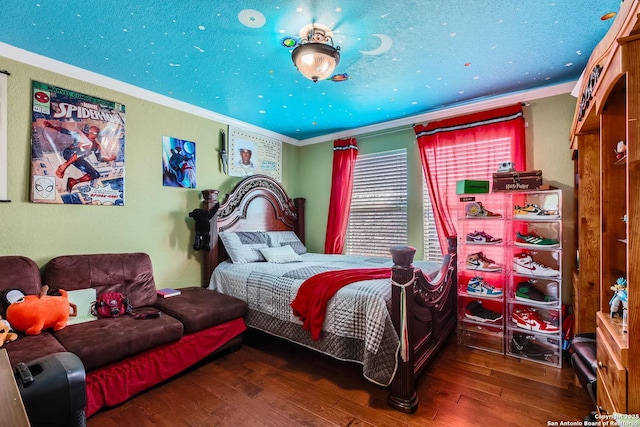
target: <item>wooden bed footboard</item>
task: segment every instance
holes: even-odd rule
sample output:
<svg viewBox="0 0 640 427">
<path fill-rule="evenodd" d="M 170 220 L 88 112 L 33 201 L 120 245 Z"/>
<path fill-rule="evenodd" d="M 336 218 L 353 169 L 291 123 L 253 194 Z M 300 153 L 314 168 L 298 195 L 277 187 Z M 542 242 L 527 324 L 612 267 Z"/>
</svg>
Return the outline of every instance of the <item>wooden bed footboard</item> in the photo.
<svg viewBox="0 0 640 427">
<path fill-rule="evenodd" d="M 407 246 L 397 247 L 391 249 L 394 264 L 392 271 L 392 320 L 400 337 L 406 337 L 405 357 L 399 356 L 398 368 L 390 387 L 389 405 L 394 409 L 407 413 L 413 413 L 418 407 L 415 379 L 424 369 L 455 327 L 456 319 L 456 236 L 449 239 L 449 250 L 438 273 L 433 277 L 427 277 L 412 265 L 415 249 Z M 303 243 L 305 230 L 304 217 L 305 199 L 290 199 L 282 187 L 270 177 L 262 175 L 253 175 L 240 181 L 224 201 L 218 201 L 218 190 L 202 190 L 203 200 L 201 209 L 193 210 L 190 216 L 195 217 L 205 213 L 210 222 L 195 232 L 199 239 L 204 233 L 206 241 L 198 245 L 203 252 L 203 284 L 206 288 L 215 267 L 228 258 L 217 234 L 222 231 L 294 231 Z M 407 314 L 403 321 L 402 312 Z"/>
<path fill-rule="evenodd" d="M 448 238 L 449 249 L 438 272 L 433 278 L 427 277 L 419 270 L 415 270 L 412 264 L 416 249 L 406 246 L 391 248 L 394 265 L 392 269 L 392 320 L 401 340 L 401 346 L 397 370 L 391 385 L 391 390 L 388 400 L 389 405 L 394 409 L 407 413 L 416 412 L 418 405 L 418 398 L 416 390 L 416 380 L 454 329 L 456 322 L 456 288 L 457 284 L 456 259 L 457 237 Z"/>
</svg>

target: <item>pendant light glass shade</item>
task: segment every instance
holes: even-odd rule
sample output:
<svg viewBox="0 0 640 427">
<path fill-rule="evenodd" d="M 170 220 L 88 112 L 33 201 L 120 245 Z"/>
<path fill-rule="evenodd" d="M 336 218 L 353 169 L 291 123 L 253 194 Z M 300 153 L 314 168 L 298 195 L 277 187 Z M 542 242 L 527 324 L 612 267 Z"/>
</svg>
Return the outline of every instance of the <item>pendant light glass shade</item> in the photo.
<svg viewBox="0 0 640 427">
<path fill-rule="evenodd" d="M 317 26 L 312 26 L 310 30 L 305 29 L 301 30 L 301 35 L 307 30 L 307 40 L 303 40 L 292 52 L 292 59 L 294 64 L 303 76 L 315 82 L 329 78 L 333 73 L 340 60 L 340 54 L 339 49 L 333 46 L 331 37 L 326 34 L 331 30 L 319 28 Z"/>
<path fill-rule="evenodd" d="M 295 65 L 303 76 L 315 82 L 329 78 L 332 74 L 340 60 L 340 52 L 334 47 L 326 44 L 318 43 L 307 43 L 298 46 L 292 53 L 292 59 Z"/>
</svg>

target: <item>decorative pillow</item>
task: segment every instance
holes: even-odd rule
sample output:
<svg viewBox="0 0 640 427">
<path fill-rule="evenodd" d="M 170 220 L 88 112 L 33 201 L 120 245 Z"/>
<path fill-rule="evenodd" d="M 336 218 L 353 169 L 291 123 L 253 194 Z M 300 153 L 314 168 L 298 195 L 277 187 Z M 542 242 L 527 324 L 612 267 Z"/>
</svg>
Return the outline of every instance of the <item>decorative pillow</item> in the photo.
<svg viewBox="0 0 640 427">
<path fill-rule="evenodd" d="M 264 232 L 221 232 L 219 235 L 233 263 L 239 264 L 253 262 L 265 261 L 265 257 L 260 253 L 260 249 L 268 247 Z"/>
<path fill-rule="evenodd" d="M 287 245 L 283 246 L 265 248 L 259 250 L 269 263 L 280 263 L 303 262 L 302 258 L 297 254 L 291 246 Z"/>
<path fill-rule="evenodd" d="M 292 231 L 269 231 L 265 232 L 267 240 L 269 247 L 291 246 L 297 254 L 303 254 L 307 252 L 307 248 L 305 246 L 300 240 L 298 236 Z"/>
</svg>

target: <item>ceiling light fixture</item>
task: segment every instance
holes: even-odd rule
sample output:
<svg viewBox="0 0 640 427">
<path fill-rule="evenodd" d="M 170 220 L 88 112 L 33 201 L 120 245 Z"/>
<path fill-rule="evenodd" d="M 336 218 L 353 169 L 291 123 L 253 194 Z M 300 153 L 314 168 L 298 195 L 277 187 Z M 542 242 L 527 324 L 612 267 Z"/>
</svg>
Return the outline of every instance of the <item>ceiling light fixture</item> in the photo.
<svg viewBox="0 0 640 427">
<path fill-rule="evenodd" d="M 340 61 L 340 48 L 333 45 L 333 33 L 331 29 L 321 24 L 308 24 L 300 30 L 300 44 L 292 51 L 292 59 L 294 64 L 303 76 L 315 82 L 329 78 Z"/>
</svg>

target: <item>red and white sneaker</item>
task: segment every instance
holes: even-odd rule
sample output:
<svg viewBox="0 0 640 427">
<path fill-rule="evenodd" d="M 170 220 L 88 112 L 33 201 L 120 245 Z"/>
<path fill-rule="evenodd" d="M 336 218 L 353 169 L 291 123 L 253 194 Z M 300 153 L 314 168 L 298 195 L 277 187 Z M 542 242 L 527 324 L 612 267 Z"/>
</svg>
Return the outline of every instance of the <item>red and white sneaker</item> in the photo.
<svg viewBox="0 0 640 427">
<path fill-rule="evenodd" d="M 516 273 L 530 276 L 549 277 L 560 277 L 560 271 L 544 265 L 534 260 L 530 254 L 523 252 L 514 255 L 513 264 L 513 269 Z"/>
<path fill-rule="evenodd" d="M 543 333 L 548 333 L 552 334 L 560 331 L 559 327 L 551 323 L 540 318 L 540 317 L 536 310 L 530 307 L 515 308 L 512 314 L 512 321 L 520 328 Z"/>
</svg>

